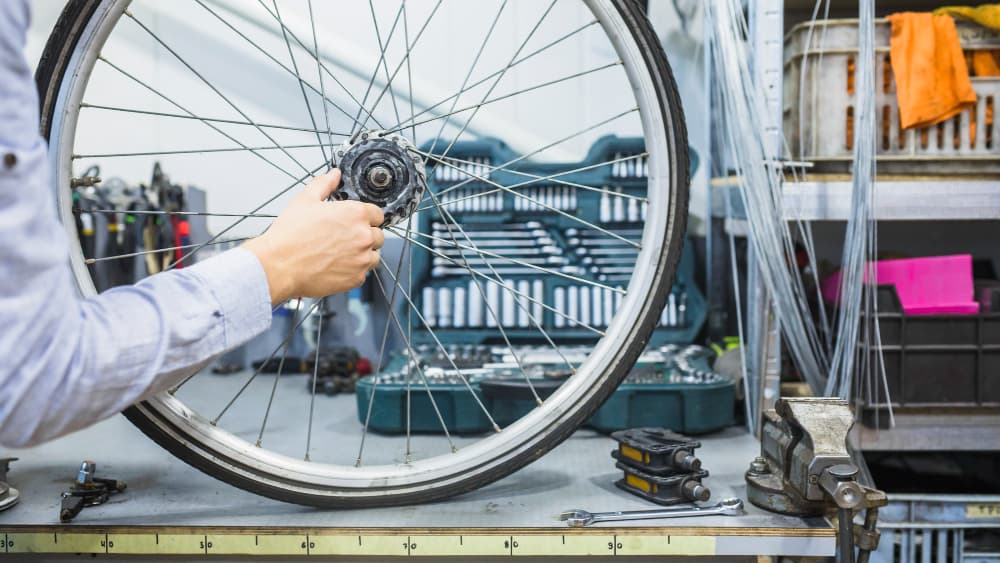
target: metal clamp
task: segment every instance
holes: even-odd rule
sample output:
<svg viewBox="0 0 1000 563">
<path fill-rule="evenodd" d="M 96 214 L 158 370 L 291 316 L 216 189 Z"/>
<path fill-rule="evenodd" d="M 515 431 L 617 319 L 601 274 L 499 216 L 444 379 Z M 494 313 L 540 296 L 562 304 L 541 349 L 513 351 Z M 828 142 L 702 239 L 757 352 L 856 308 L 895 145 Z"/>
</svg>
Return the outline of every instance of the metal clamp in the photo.
<svg viewBox="0 0 1000 563">
<path fill-rule="evenodd" d="M 8 483 L 7 474 L 10 468 L 10 463 L 19 459 L 14 457 L 0 458 L 0 511 L 6 510 L 17 504 L 20 498 L 20 492 Z"/>
</svg>

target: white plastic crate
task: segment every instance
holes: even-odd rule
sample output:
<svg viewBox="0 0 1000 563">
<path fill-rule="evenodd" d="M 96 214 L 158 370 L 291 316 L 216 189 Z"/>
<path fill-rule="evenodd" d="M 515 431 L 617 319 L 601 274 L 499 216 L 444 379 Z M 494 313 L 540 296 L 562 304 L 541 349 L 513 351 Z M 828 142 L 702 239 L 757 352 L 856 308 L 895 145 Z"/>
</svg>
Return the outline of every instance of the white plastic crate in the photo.
<svg viewBox="0 0 1000 563">
<path fill-rule="evenodd" d="M 846 170 L 852 160 L 854 131 L 858 98 L 856 74 L 858 43 L 857 20 L 821 20 L 795 26 L 785 38 L 784 101 L 783 116 L 784 132 L 789 144 L 789 158 L 816 162 L 819 169 Z M 1000 77 L 971 78 L 977 95 L 977 106 L 941 123 L 921 129 L 902 130 L 899 126 L 899 115 L 889 53 L 890 25 L 887 20 L 877 20 L 875 73 L 876 139 L 879 170 L 885 172 L 1000 172 Z M 971 23 L 955 22 L 964 51 L 1000 49 L 1000 34 Z"/>
</svg>

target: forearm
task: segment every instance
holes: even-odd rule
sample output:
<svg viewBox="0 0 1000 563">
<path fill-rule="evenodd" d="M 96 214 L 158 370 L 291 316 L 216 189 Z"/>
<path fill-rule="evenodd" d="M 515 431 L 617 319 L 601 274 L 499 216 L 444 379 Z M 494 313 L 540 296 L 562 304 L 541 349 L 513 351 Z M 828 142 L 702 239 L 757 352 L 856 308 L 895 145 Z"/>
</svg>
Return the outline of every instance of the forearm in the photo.
<svg viewBox="0 0 1000 563">
<path fill-rule="evenodd" d="M 176 384 L 204 362 L 266 329 L 270 321 L 268 288 L 261 267 L 250 253 L 237 249 L 190 268 L 153 276 L 134 286 L 119 287 L 89 299 L 79 299 L 70 292 L 61 291 L 71 280 L 48 279 L 56 285 L 45 310 L 37 310 L 16 343 L 8 336 L 0 336 L 0 343 L 20 348 L 14 352 L 17 367 L 5 374 L 0 409 L 0 442 L 9 445 L 29 445 L 77 430 L 125 409 L 133 403 Z"/>
</svg>

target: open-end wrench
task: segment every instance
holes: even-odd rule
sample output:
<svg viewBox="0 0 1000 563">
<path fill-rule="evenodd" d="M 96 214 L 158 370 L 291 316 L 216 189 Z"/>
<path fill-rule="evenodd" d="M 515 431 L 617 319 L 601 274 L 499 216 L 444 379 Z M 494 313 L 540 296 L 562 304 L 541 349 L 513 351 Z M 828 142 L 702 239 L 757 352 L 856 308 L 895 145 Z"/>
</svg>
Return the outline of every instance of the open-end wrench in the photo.
<svg viewBox="0 0 1000 563">
<path fill-rule="evenodd" d="M 599 522 L 670 518 L 717 515 L 739 515 L 743 513 L 743 501 L 736 498 L 729 498 L 711 506 L 682 507 L 662 509 L 592 513 L 580 509 L 565 511 L 560 515 L 560 519 L 567 522 L 570 527 L 582 527 Z"/>
</svg>

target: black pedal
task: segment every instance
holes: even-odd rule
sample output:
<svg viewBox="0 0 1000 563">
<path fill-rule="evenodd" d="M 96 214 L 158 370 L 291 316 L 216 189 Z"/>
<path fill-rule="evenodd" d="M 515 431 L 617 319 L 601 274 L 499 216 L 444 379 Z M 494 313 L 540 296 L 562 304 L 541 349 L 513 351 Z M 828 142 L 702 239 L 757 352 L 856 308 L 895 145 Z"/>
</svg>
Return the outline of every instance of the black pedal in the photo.
<svg viewBox="0 0 1000 563">
<path fill-rule="evenodd" d="M 96 464 L 91 461 L 84 461 L 81 465 L 77 477 L 70 490 L 62 493 L 62 500 L 60 510 L 60 521 L 68 522 L 75 518 L 85 507 L 95 506 L 105 503 L 111 495 L 119 493 L 127 488 L 126 482 L 112 479 L 102 479 L 94 477 L 96 470 Z"/>
<path fill-rule="evenodd" d="M 701 470 L 685 474 L 677 474 L 664 476 L 654 475 L 640 470 L 630 465 L 619 462 L 615 466 L 624 472 L 624 477 L 614 483 L 621 489 L 660 505 L 670 505 L 709 500 L 711 492 L 701 481 L 709 475 L 707 471 Z"/>
<path fill-rule="evenodd" d="M 356 383 L 360 376 L 359 370 L 362 358 L 356 349 L 349 347 L 335 347 L 329 350 L 320 352 L 317 360 L 315 355 L 309 355 L 302 361 L 302 370 L 310 375 L 307 385 L 311 392 L 314 388 L 316 393 L 331 395 L 354 392 Z"/>
<path fill-rule="evenodd" d="M 634 428 L 615 432 L 610 435 L 620 445 L 611 454 L 618 462 L 646 473 L 659 476 L 693 473 L 700 471 L 702 463 L 694 454 L 695 449 L 701 446 L 700 442 L 662 428 Z"/>
</svg>

